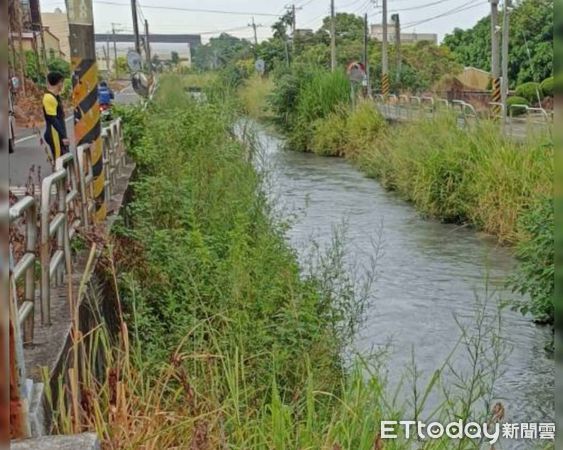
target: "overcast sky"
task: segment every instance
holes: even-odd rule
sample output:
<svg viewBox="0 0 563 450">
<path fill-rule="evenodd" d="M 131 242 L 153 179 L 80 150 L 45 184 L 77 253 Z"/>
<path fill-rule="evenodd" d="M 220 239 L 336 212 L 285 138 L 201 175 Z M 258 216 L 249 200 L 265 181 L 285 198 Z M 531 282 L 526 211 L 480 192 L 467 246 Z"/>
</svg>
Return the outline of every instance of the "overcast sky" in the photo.
<svg viewBox="0 0 563 450">
<path fill-rule="evenodd" d="M 223 31 L 242 38 L 252 38 L 252 29 L 248 25 L 254 16 L 255 23 L 260 26 L 257 30 L 260 41 L 271 36 L 271 26 L 289 3 L 282 0 L 138 0 L 142 16 L 148 20 L 151 31 L 155 33 L 202 33 L 204 42 Z M 389 15 L 398 11 L 405 32 L 436 32 L 441 40 L 445 34 L 452 31 L 455 27 L 469 28 L 490 11 L 488 0 L 388 0 Z M 112 24 L 124 32 L 132 32 L 132 20 L 129 0 L 94 0 L 95 32 L 105 32 L 111 30 Z M 294 0 L 297 7 L 297 27 L 317 29 L 320 25 L 323 17 L 329 14 L 330 0 Z M 362 15 L 367 11 L 370 23 L 381 23 L 381 0 L 335 0 L 336 12 L 346 12 Z M 64 10 L 64 0 L 41 0 L 42 12 L 50 12 L 58 7 Z M 199 11 L 187 11 L 164 8 L 194 9 Z"/>
</svg>

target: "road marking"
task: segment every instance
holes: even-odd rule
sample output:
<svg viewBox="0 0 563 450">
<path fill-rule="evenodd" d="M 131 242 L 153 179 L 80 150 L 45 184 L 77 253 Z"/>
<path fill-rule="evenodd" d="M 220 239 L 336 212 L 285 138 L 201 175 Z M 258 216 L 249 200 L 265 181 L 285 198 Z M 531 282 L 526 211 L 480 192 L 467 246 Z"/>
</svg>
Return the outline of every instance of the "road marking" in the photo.
<svg viewBox="0 0 563 450">
<path fill-rule="evenodd" d="M 40 135 L 37 133 L 38 134 L 33 134 L 29 136 L 24 137 L 19 139 L 14 142 L 15 144 L 19 144 L 26 141 L 31 139 L 36 138 Z"/>
<path fill-rule="evenodd" d="M 27 141 L 31 139 L 38 138 L 40 137 L 40 132 L 36 132 L 32 134 L 33 135 L 23 137 L 18 139 L 14 141 L 14 144 L 19 144 L 23 142 Z M 65 119 L 65 122 L 69 122 L 69 121 L 73 120 L 73 116 L 70 116 Z"/>
</svg>

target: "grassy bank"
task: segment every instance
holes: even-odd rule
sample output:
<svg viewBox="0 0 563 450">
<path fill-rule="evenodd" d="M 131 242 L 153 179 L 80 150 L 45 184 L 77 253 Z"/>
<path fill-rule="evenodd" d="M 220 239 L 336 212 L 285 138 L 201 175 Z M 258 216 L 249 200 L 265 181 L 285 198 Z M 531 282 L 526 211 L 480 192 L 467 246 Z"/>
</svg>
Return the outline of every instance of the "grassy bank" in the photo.
<svg viewBox="0 0 563 450">
<path fill-rule="evenodd" d="M 138 111 L 125 114 L 127 138 L 138 166 L 133 202 L 128 207 L 127 224 L 119 224 L 105 260 L 111 284 L 116 285 L 123 312 L 117 338 L 111 338 L 102 323 L 76 344 L 75 352 L 82 355 L 79 381 L 69 383 L 56 406 L 55 431 L 66 433 L 89 429 L 97 431 L 106 448 L 259 449 L 336 449 L 359 450 L 412 448 L 404 438 L 381 442 L 379 421 L 420 417 L 431 391 L 447 391 L 447 401 L 432 418 L 446 420 L 454 418 L 491 420 L 489 405 L 499 357 L 488 363 L 489 344 L 497 341 L 494 325 L 459 343 L 476 362 L 474 371 L 454 386 L 443 387 L 440 380 L 456 375 L 442 373 L 449 367 L 447 361 L 424 381 L 413 368 L 412 402 L 401 404 L 387 390 L 377 366 L 364 359 L 345 365 L 342 357 L 354 333 L 362 308 L 343 267 L 338 241 L 329 253 L 318 255 L 312 268 L 298 267 L 296 255 L 285 240 L 284 224 L 273 221 L 260 178 L 247 158 L 248 150 L 230 135 L 235 117 L 228 92 L 210 94 L 210 103 L 195 103 L 182 94 L 181 82 L 175 77 L 163 77 L 156 104 L 150 106 L 146 117 Z M 450 448 L 447 441 L 427 441 L 425 449 Z M 459 448 L 478 448 L 478 441 L 462 440 Z M 91 305 L 101 304 L 100 292 L 93 288 Z"/>
<path fill-rule="evenodd" d="M 307 71 L 301 68 L 277 77 L 270 102 L 280 128 L 285 132 L 291 150 L 310 151 L 320 155 L 347 157 L 368 175 L 379 179 L 385 187 L 399 193 L 425 215 L 446 222 L 466 224 L 496 236 L 502 244 L 517 245 L 517 255 L 521 262 L 518 273 L 510 282 L 514 289 L 533 298 L 531 302 L 515 305 L 523 312 L 533 312 L 535 319 L 541 322 L 553 322 L 553 250 L 549 243 L 553 241 L 553 217 L 550 200 L 553 194 L 553 146 L 549 139 L 535 137 L 524 143 L 517 143 L 500 135 L 497 124 L 484 121 L 469 129 L 459 129 L 454 115 L 393 126 L 388 126 L 370 101 L 360 101 L 352 108 L 349 97 L 350 88 L 342 74 L 313 70 Z"/>
</svg>

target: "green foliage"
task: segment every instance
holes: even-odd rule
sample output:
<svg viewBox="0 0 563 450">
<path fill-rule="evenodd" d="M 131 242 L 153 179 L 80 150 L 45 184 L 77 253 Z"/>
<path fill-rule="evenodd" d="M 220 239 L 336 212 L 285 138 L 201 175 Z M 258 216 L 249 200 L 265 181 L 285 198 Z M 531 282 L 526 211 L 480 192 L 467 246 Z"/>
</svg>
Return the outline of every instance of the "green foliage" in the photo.
<svg viewBox="0 0 563 450">
<path fill-rule="evenodd" d="M 66 78 L 70 78 L 71 73 L 70 64 L 66 60 L 59 58 L 53 58 L 48 61 L 48 71 L 55 71 L 61 73 Z"/>
<path fill-rule="evenodd" d="M 364 151 L 366 147 L 373 145 L 379 141 L 386 129 L 386 123 L 383 117 L 376 108 L 373 102 L 369 101 L 360 101 L 354 110 L 350 112 L 347 122 L 346 135 L 346 156 L 353 158 L 360 152 Z"/>
<path fill-rule="evenodd" d="M 524 314 L 531 313 L 536 321 L 541 322 L 553 323 L 554 319 L 555 250 L 554 241 L 554 205 L 553 198 L 544 198 L 526 212 L 520 220 L 521 229 L 525 236 L 524 240 L 517 246 L 517 257 L 520 261 L 517 273 L 511 278 L 510 283 L 514 290 L 524 295 L 529 296 L 530 300 L 517 305 L 518 309 Z"/>
<path fill-rule="evenodd" d="M 146 128 L 148 122 L 147 118 L 148 114 L 140 105 L 127 105 L 116 103 L 113 107 L 113 115 L 116 117 L 120 117 L 123 122 L 123 129 L 125 145 L 129 154 L 133 157 L 137 155 L 141 148 L 142 141 L 145 134 Z"/>
<path fill-rule="evenodd" d="M 343 156 L 345 147 L 347 143 L 346 137 L 347 123 L 346 111 L 338 111 L 329 113 L 326 117 L 315 120 L 312 124 L 312 137 L 310 147 L 313 153 L 324 156 Z"/>
<path fill-rule="evenodd" d="M 124 75 L 129 73 L 129 68 L 127 62 L 127 60 L 125 56 L 118 56 L 116 62 L 118 71 L 120 75 Z"/>
<path fill-rule="evenodd" d="M 529 102 L 527 103 L 533 104 L 538 102 L 538 95 L 540 100 L 544 99 L 543 98 L 543 92 L 539 83 L 533 82 L 528 82 L 517 86 L 515 92 L 515 96 L 524 98 Z"/>
<path fill-rule="evenodd" d="M 172 51 L 171 54 L 171 60 L 172 64 L 177 65 L 179 64 L 180 60 L 179 53 L 175 51 Z"/>
<path fill-rule="evenodd" d="M 65 99 L 69 100 L 72 96 L 72 81 L 70 77 L 69 78 L 65 78 L 63 84 L 63 89 L 61 93 L 61 96 Z"/>
<path fill-rule="evenodd" d="M 38 58 L 35 52 L 31 51 L 25 51 L 25 76 L 30 79 L 36 83 L 43 84 L 45 83 L 45 74 L 41 73 L 41 69 Z"/>
<path fill-rule="evenodd" d="M 200 70 L 211 69 L 222 69 L 239 59 L 248 59 L 251 55 L 251 45 L 249 41 L 232 36 L 226 33 L 222 33 L 219 37 L 210 38 L 209 42 L 203 45 L 198 46 L 194 51 L 193 62 L 195 67 Z"/>
<path fill-rule="evenodd" d="M 529 101 L 525 98 L 516 96 L 512 96 L 507 99 L 507 114 L 508 116 L 511 112 L 513 116 L 518 116 L 522 115 L 526 113 L 526 109 L 522 107 L 521 108 L 512 106 L 518 105 L 522 105 L 529 106 Z"/>
<path fill-rule="evenodd" d="M 287 133 L 292 146 L 297 149 L 310 150 L 313 123 L 319 119 L 326 117 L 350 101 L 350 83 L 344 71 L 328 72 L 324 70 L 303 68 L 299 67 L 276 78 L 271 100 L 272 108 L 278 122 Z"/>
<path fill-rule="evenodd" d="M 511 86 L 515 86 L 530 81 L 538 82 L 553 75 L 553 26 L 554 22 L 553 13 L 553 0 L 522 0 L 511 15 L 510 35 L 509 78 Z M 461 64 L 490 71 L 490 17 L 484 17 L 472 28 L 467 30 L 455 29 L 453 33 L 444 37 L 444 45 L 450 49 Z"/>
<path fill-rule="evenodd" d="M 543 81 L 542 82 L 540 86 L 541 91 L 545 97 L 553 97 L 554 95 L 554 77 L 551 77 L 547 78 Z"/>
<path fill-rule="evenodd" d="M 422 212 L 447 222 L 468 223 L 498 237 L 501 242 L 514 243 L 519 239 L 518 219 L 528 208 L 546 195 L 551 195 L 551 177 L 553 173 L 553 148 L 535 140 L 524 147 L 500 136 L 494 124 L 484 123 L 469 131 L 458 128 L 454 117 L 446 116 L 438 120 L 430 120 L 391 128 L 389 133 L 375 145 L 368 146 L 357 158 L 360 165 L 367 173 L 381 179 L 384 185 L 399 192 Z"/>
</svg>

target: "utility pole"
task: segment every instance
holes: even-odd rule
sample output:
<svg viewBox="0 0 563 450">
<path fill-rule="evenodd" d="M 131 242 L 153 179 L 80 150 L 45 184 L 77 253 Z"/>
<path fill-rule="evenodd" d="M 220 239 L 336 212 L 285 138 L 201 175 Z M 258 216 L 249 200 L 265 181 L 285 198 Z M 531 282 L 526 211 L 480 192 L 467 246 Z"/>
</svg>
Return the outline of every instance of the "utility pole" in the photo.
<svg viewBox="0 0 563 450">
<path fill-rule="evenodd" d="M 366 95 L 369 97 L 371 93 L 370 89 L 369 68 L 369 47 L 368 49 L 369 43 L 368 16 L 367 11 L 364 16 L 364 62 L 363 60 L 366 73 Z"/>
<path fill-rule="evenodd" d="M 98 79 L 98 72 L 94 36 L 94 24 L 92 4 L 92 0 L 66 0 L 69 29 L 69 37 L 71 52 L 71 58 L 72 82 L 73 86 L 72 101 L 74 113 L 74 132 L 76 146 L 89 144 L 91 151 L 91 160 L 93 171 L 93 186 L 95 201 L 95 208 L 94 219 L 99 222 L 105 219 L 107 210 L 104 188 L 105 183 L 102 160 L 102 149 L 100 115 L 98 101 L 90 101 L 90 99 L 97 99 Z"/>
<path fill-rule="evenodd" d="M 382 0 L 382 34 L 383 32 L 382 41 L 382 93 L 384 97 L 388 96 L 390 92 L 390 86 L 388 70 L 388 38 L 387 15 L 387 0 Z"/>
<path fill-rule="evenodd" d="M 334 72 L 336 69 L 336 34 L 335 11 L 335 4 L 334 0 L 331 0 L 331 22 L 330 26 L 331 42 L 331 70 Z"/>
<path fill-rule="evenodd" d="M 258 44 L 257 33 L 257 26 L 255 22 L 254 17 L 252 17 L 252 21 L 251 24 L 248 25 L 253 28 L 253 32 L 255 48 Z"/>
<path fill-rule="evenodd" d="M 505 123 L 509 112 L 507 108 L 507 102 L 509 86 L 508 73 L 509 43 L 510 10 L 511 4 L 511 0 L 504 0 L 502 38 L 502 78 L 501 99 L 505 112 L 503 123 Z"/>
<path fill-rule="evenodd" d="M 112 23 L 112 29 L 113 45 L 114 55 L 115 75 L 117 80 L 119 77 L 119 71 L 117 59 L 117 54 L 116 35 L 115 25 L 116 24 Z"/>
<path fill-rule="evenodd" d="M 137 8 L 137 4 L 136 0 L 131 0 L 132 17 L 133 21 L 133 27 L 135 39 L 135 51 L 139 54 L 141 54 L 141 49 L 139 32 L 138 19 Z"/>
<path fill-rule="evenodd" d="M 395 37 L 396 59 L 396 82 L 399 84 L 401 80 L 402 63 L 401 46 L 401 32 L 400 19 L 399 14 L 393 14 L 391 17 L 394 23 L 395 29 Z"/>
<path fill-rule="evenodd" d="M 292 35 L 295 40 L 296 24 L 296 9 L 295 4 L 292 4 Z"/>
<path fill-rule="evenodd" d="M 106 41 L 106 46 L 104 47 L 102 47 L 108 75 L 109 77 L 110 69 L 110 64 L 109 45 L 109 37 Z"/>
<path fill-rule="evenodd" d="M 145 39 L 146 53 L 147 63 L 150 75 L 151 73 L 152 75 L 152 68 L 151 55 L 150 46 L 149 33 L 149 29 L 148 20 L 145 19 L 145 24 L 144 22 L 145 28 Z"/>
<path fill-rule="evenodd" d="M 490 0 L 491 6 L 491 63 L 492 85 L 492 94 L 491 99 L 493 103 L 501 103 L 501 91 L 500 68 L 500 53 L 498 19 L 498 4 L 499 0 Z M 495 118 L 500 115 L 500 107 L 497 105 L 493 105 L 492 109 Z"/>
</svg>

